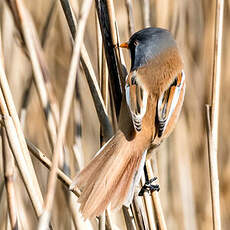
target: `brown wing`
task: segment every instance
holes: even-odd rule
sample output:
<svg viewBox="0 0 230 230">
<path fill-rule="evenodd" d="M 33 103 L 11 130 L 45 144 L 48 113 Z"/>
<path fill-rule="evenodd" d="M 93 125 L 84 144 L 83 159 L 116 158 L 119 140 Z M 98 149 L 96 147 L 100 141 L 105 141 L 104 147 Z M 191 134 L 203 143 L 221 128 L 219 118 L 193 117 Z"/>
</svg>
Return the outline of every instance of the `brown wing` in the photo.
<svg viewBox="0 0 230 230">
<path fill-rule="evenodd" d="M 185 75 L 183 71 L 181 73 L 176 76 L 173 82 L 167 90 L 162 94 L 158 100 L 157 115 L 158 132 L 157 133 L 158 138 L 162 137 L 163 136 L 165 137 L 169 135 L 173 128 L 179 115 L 183 102 L 185 90 Z"/>
<path fill-rule="evenodd" d="M 141 131 L 142 127 L 142 120 L 146 112 L 147 104 L 148 93 L 147 92 L 138 82 L 136 78 L 136 71 L 132 72 L 127 76 L 126 83 L 126 87 L 125 85 L 126 91 L 126 101 L 131 113 L 134 127 L 137 132 Z"/>
</svg>

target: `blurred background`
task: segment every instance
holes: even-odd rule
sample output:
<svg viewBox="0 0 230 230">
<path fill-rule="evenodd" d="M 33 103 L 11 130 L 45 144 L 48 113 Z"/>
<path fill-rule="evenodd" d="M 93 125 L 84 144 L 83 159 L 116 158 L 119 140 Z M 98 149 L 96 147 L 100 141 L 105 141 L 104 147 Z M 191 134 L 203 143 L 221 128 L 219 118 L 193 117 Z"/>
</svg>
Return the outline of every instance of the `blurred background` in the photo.
<svg viewBox="0 0 230 230">
<path fill-rule="evenodd" d="M 157 27 L 162 27 L 170 30 L 178 42 L 184 61 L 187 84 L 185 101 L 179 121 L 174 132 L 160 147 L 157 151 L 158 178 L 161 189 L 159 193 L 168 229 L 196 229 L 207 230 L 212 229 L 212 217 L 208 159 L 206 130 L 205 105 L 210 103 L 215 20 L 215 1 L 203 0 L 149 0 L 136 0 L 132 1 L 135 31 L 139 30 L 147 26 L 145 8 L 148 3 L 150 8 L 150 26 Z M 19 116 L 21 116 L 25 90 L 30 88 L 26 117 L 23 127 L 26 137 L 50 158 L 52 151 L 49 141 L 43 112 L 34 83 L 31 83 L 32 71 L 30 59 L 21 39 L 6 1 L 0 0 L 0 22 L 5 68 L 7 77 Z M 81 66 L 78 72 L 76 87 L 76 97 L 73 103 L 66 136 L 66 151 L 64 157 L 68 164 L 67 172 L 72 179 L 79 167 L 76 162 L 76 153 L 81 152 L 83 157 L 80 161 L 80 167 L 87 163 L 100 148 L 100 126 L 89 88 Z M 230 154 L 230 141 L 229 137 L 230 123 L 230 96 L 229 92 L 230 84 L 230 49 L 228 48 L 230 36 L 230 1 L 225 1 L 223 37 L 222 68 L 219 128 L 218 164 L 219 170 L 222 228 L 229 229 L 230 223 Z M 71 36 L 60 2 L 57 1 L 43 49 L 45 56 L 46 66 L 59 107 L 61 107 L 72 54 Z M 69 203 L 73 201 L 76 206 L 76 198 L 71 196 L 67 190 L 63 192 L 63 186 L 59 181 L 58 183 L 52 216 L 52 222 L 54 229 L 75 229 L 72 219 L 71 209 Z M 19 210 L 19 219 L 23 229 L 34 229 L 37 224 L 37 219 L 16 166 L 14 180 L 16 195 L 16 200 Z M 84 42 L 97 77 L 99 79 L 95 10 L 94 2 L 88 19 L 84 38 Z M 37 31 L 40 37 L 53 1 L 44 0 L 35 1 L 23 0 L 34 22 Z M 128 18 L 125 0 L 114 0 L 116 19 L 121 42 L 129 40 Z M 9 218 L 7 212 L 7 203 L 4 179 L 2 158 L 0 158 L 0 229 L 9 229 Z M 48 175 L 48 170 L 36 159 L 32 157 L 36 173 L 43 194 L 45 194 Z M 111 214 L 114 229 L 126 229 L 122 212 L 118 211 Z M 73 10 L 77 14 L 82 1 L 70 0 Z M 95 220 L 91 223 L 82 223 L 78 229 L 96 228 Z M 129 70 L 130 63 L 128 51 L 124 51 L 125 61 Z M 81 123 L 81 128 L 77 127 L 77 131 L 83 135 L 76 139 L 76 120 Z M 81 222 L 79 213 L 77 219 Z"/>
</svg>

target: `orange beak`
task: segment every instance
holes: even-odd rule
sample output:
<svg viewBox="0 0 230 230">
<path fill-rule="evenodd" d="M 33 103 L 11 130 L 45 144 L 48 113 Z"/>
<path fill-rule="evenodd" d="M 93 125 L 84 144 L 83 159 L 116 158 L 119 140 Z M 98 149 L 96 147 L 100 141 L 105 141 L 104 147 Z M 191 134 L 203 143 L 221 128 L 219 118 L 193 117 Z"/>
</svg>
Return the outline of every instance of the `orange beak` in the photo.
<svg viewBox="0 0 230 230">
<path fill-rule="evenodd" d="M 122 48 L 127 48 L 128 50 L 128 43 L 126 42 L 121 44 L 118 46 Z"/>
</svg>

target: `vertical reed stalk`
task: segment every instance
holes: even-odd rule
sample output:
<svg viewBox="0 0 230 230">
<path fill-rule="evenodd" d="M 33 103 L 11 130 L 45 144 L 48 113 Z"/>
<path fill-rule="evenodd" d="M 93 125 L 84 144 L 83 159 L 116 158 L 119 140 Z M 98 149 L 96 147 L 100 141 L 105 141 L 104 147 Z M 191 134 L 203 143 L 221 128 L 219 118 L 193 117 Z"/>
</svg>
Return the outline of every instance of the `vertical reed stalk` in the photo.
<svg viewBox="0 0 230 230">
<path fill-rule="evenodd" d="M 35 188 L 36 193 L 39 200 L 40 206 L 43 202 L 43 199 L 37 179 L 32 162 L 31 158 L 30 157 L 29 152 L 26 145 L 25 138 L 23 133 L 18 115 L 16 110 L 11 92 L 8 83 L 6 75 L 3 64 L 3 56 L 2 45 L 0 41 L 0 83 L 2 92 L 6 106 L 7 106 L 8 112 L 12 119 L 17 133 L 18 138 L 20 142 L 21 149 L 27 166 L 30 173 L 30 177 Z"/>
<path fill-rule="evenodd" d="M 31 173 L 28 166 L 23 154 L 22 153 L 21 144 L 19 139 L 17 135 L 16 129 L 14 125 L 13 120 L 10 116 L 8 111 L 2 91 L 0 91 L 0 97 L 1 105 L 0 103 L 1 111 L 1 112 L 3 116 L 3 123 L 6 129 L 6 131 L 11 150 L 18 165 L 20 173 L 21 173 L 24 183 L 28 193 L 31 200 L 37 216 L 38 217 L 41 215 L 42 211 L 42 204 L 39 199 L 39 197 L 36 192 L 36 187 L 35 187 L 31 178 Z"/>
<path fill-rule="evenodd" d="M 0 61 L 0 82 L 1 86 L 0 95 L 0 102 L 1 112 L 4 117 L 4 123 L 11 148 L 18 165 L 21 174 L 27 190 L 30 197 L 37 216 L 41 215 L 43 200 L 42 195 L 39 186 L 33 166 L 28 150 L 26 145 L 24 136 L 21 128 L 20 123 L 13 100 L 10 89 L 8 84 L 3 65 L 2 60 L 3 62 L 3 56 L 0 44 L 0 56 L 2 61 Z"/>
<path fill-rule="evenodd" d="M 105 230 L 105 219 L 106 221 L 105 216 L 105 210 L 99 217 L 99 230 Z"/>
<path fill-rule="evenodd" d="M 12 11 L 13 17 L 14 15 L 14 20 L 20 33 L 22 37 L 21 37 L 27 48 L 31 61 L 33 69 L 35 83 L 41 104 L 45 115 L 47 120 L 47 129 L 51 143 L 52 148 L 56 138 L 56 127 L 59 120 L 59 111 L 56 98 L 54 95 L 53 88 L 52 88 L 48 73 L 48 68 L 44 59 L 43 51 L 42 51 L 33 21 L 24 5 L 22 1 L 14 0 L 16 1 L 8 2 L 8 3 Z"/>
<path fill-rule="evenodd" d="M 214 54 L 213 69 L 212 84 L 211 105 L 210 110 L 208 106 L 206 107 L 207 111 L 207 127 L 209 158 L 210 179 L 211 189 L 212 206 L 213 220 L 213 229 L 217 230 L 221 230 L 221 221 L 220 206 L 219 189 L 218 166 L 217 154 L 218 144 L 218 132 L 219 110 L 220 84 L 221 80 L 221 60 L 222 46 L 223 24 L 224 4 L 224 0 L 216 0 L 215 33 Z"/>
<path fill-rule="evenodd" d="M 52 165 L 48 181 L 48 188 L 46 197 L 45 202 L 44 211 L 39 223 L 39 229 L 43 229 L 47 228 L 49 221 L 51 213 L 55 191 L 56 185 L 56 177 L 59 155 L 62 150 L 63 145 L 65 136 L 66 128 L 68 120 L 72 102 L 73 95 L 75 87 L 76 77 L 80 56 L 81 42 L 82 44 L 86 23 L 90 8 L 91 8 L 92 0 L 85 0 L 82 4 L 80 15 L 81 15 L 78 25 L 75 42 L 74 46 L 72 59 L 67 84 L 64 97 L 60 121 L 58 128 L 57 141 L 55 145 L 52 160 Z"/>
<path fill-rule="evenodd" d="M 151 195 L 152 195 L 153 205 L 154 203 L 155 210 L 157 221 L 161 230 L 167 230 L 166 222 L 164 216 L 163 211 L 160 200 L 158 192 L 154 191 L 153 191 Z M 149 178 L 153 178 L 154 177 L 151 165 L 150 160 L 147 160 L 146 162 L 146 166 Z"/>
<path fill-rule="evenodd" d="M 143 17 L 144 27 L 148 27 L 151 26 L 150 19 L 150 0 L 144 0 L 143 3 Z"/>
<path fill-rule="evenodd" d="M 52 0 L 54 1 L 51 4 L 51 6 L 47 16 L 46 21 L 43 26 L 40 38 L 41 42 L 41 47 L 44 47 L 46 43 L 49 33 L 57 11 L 57 7 L 56 0 Z M 27 86 L 23 94 L 22 101 L 21 111 L 20 115 L 20 119 L 22 126 L 23 127 L 24 127 L 27 113 L 27 108 L 29 103 L 30 95 L 32 87 L 33 79 L 33 75 L 31 74 L 30 78 L 29 76 L 29 81 Z"/>
<path fill-rule="evenodd" d="M 134 24 L 134 18 L 133 13 L 132 0 L 126 0 L 126 7 L 128 18 L 128 26 L 129 36 L 131 36 L 134 32 L 135 31 Z"/>
<path fill-rule="evenodd" d="M 122 209 L 125 221 L 126 227 L 127 229 L 132 230 L 136 230 L 137 228 L 135 224 L 134 218 L 131 208 L 128 208 L 124 206 L 123 205 Z"/>
<path fill-rule="evenodd" d="M 3 165 L 4 169 L 5 183 L 7 195 L 7 199 L 9 214 L 12 229 L 19 229 L 19 225 L 18 212 L 17 202 L 15 194 L 15 190 L 14 179 L 15 175 L 14 173 L 15 169 L 14 160 L 12 153 L 10 150 L 9 144 L 7 139 L 6 132 L 5 128 L 2 128 L 3 149 Z"/>
<path fill-rule="evenodd" d="M 118 117 L 120 109 L 121 101 L 122 96 L 121 91 L 119 76 L 119 71 L 118 69 L 116 59 L 117 61 L 116 55 L 114 51 L 114 46 L 117 43 L 113 44 L 116 38 L 116 36 L 114 32 L 112 36 L 112 31 L 115 32 L 114 18 L 111 17 L 114 15 L 114 11 L 109 13 L 109 10 L 113 10 L 113 3 L 111 6 L 111 2 L 110 2 L 106 0 L 96 0 L 96 5 L 97 13 L 99 20 L 104 45 L 109 72 L 111 84 L 112 94 L 114 98 L 114 105 L 116 109 L 116 116 Z M 110 7 L 109 9 L 108 3 L 110 3 Z M 111 23 L 112 25 L 113 28 L 111 28 Z"/>
<path fill-rule="evenodd" d="M 146 211 L 148 219 L 149 225 L 150 230 L 154 230 L 156 229 L 156 225 L 154 209 L 152 201 L 151 196 L 149 196 L 149 194 L 145 192 L 144 195 L 143 199 L 145 204 Z M 141 186 L 144 186 L 145 182 L 144 174 L 142 172 L 141 182 Z"/>
<path fill-rule="evenodd" d="M 96 76 L 86 48 L 83 41 L 81 48 L 81 55 L 80 60 L 83 67 L 92 96 L 100 123 L 103 128 L 105 136 L 109 139 L 112 135 L 112 129 L 108 116 L 106 112 L 104 103 L 101 95 Z M 75 40 L 75 36 L 76 24 L 76 20 L 68 0 L 63 0 L 61 1 L 65 3 L 64 4 L 62 3 L 63 10 L 65 14 L 68 25 L 70 29 L 73 41 Z"/>
</svg>

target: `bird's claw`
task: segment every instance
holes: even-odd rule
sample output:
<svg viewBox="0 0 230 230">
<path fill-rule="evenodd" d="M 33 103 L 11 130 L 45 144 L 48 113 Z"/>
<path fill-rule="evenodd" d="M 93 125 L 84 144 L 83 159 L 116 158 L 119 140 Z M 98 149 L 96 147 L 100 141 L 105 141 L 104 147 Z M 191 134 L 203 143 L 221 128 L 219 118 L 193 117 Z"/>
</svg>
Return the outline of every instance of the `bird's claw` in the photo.
<svg viewBox="0 0 230 230">
<path fill-rule="evenodd" d="M 132 76 L 131 79 L 131 85 L 137 85 L 136 76 Z"/>
<path fill-rule="evenodd" d="M 144 192 L 148 192 L 149 194 L 153 192 L 154 191 L 155 191 L 159 192 L 160 188 L 161 187 L 157 184 L 152 184 L 152 181 L 153 183 L 156 179 L 157 181 L 157 177 L 155 177 L 145 182 L 144 186 L 142 187 L 138 195 L 141 196 L 145 195 L 144 194 Z"/>
</svg>

